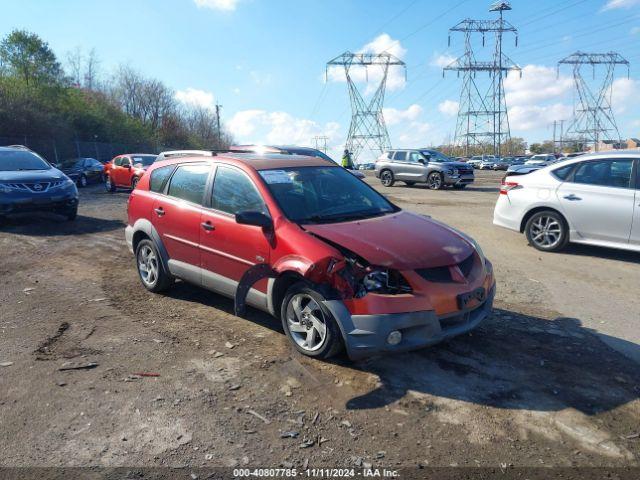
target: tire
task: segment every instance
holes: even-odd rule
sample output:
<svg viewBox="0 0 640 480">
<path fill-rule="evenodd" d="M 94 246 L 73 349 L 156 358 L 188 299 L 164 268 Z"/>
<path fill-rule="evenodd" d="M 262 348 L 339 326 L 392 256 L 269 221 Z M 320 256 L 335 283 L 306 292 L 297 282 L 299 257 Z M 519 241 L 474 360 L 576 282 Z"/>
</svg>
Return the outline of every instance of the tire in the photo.
<svg viewBox="0 0 640 480">
<path fill-rule="evenodd" d="M 281 307 L 281 316 L 283 328 L 287 336 L 295 348 L 302 354 L 310 357 L 326 359 L 335 355 L 343 349 L 341 334 L 335 318 L 323 304 L 325 298 L 316 290 L 310 287 L 305 283 L 300 282 L 291 286 L 287 291 Z"/>
<path fill-rule="evenodd" d="M 88 183 L 87 178 L 83 173 L 78 179 L 76 183 L 79 188 L 83 188 L 87 186 Z"/>
<path fill-rule="evenodd" d="M 159 254 L 154 242 L 148 239 L 143 239 L 138 244 L 136 248 L 136 267 L 141 281 L 144 287 L 151 292 L 158 293 L 166 290 L 173 284 L 173 279 L 165 270 Z"/>
<path fill-rule="evenodd" d="M 136 188 L 137 184 L 139 181 L 139 177 L 133 177 L 131 181 L 131 188 L 132 190 Z"/>
<path fill-rule="evenodd" d="M 389 170 L 383 170 L 380 175 L 380 179 L 383 186 L 387 187 L 391 187 L 395 184 L 395 179 L 393 173 Z"/>
<path fill-rule="evenodd" d="M 466 188 L 467 184 L 456 184 L 452 186 L 454 187 L 453 188 L 458 190 L 462 190 Z"/>
<path fill-rule="evenodd" d="M 105 180 L 105 188 L 107 192 L 112 193 L 116 192 L 116 186 L 111 179 L 109 175 L 106 175 Z"/>
<path fill-rule="evenodd" d="M 428 175 L 427 180 L 427 187 L 432 190 L 439 190 L 443 188 L 444 184 L 444 180 L 442 174 L 438 172 L 433 172 Z"/>
<path fill-rule="evenodd" d="M 543 210 L 532 215 L 527 222 L 525 226 L 525 234 L 530 245 L 538 250 L 547 252 L 560 251 L 566 246 L 569 240 L 568 230 L 569 230 L 566 220 L 558 213 L 551 210 Z"/>
<path fill-rule="evenodd" d="M 411 187 L 411 186 L 415 185 L 416 182 L 412 181 L 404 181 L 404 182 L 406 185 Z"/>
<path fill-rule="evenodd" d="M 72 221 L 76 220 L 78 211 L 78 207 L 76 206 L 64 212 L 63 215 L 65 215 L 68 221 Z"/>
</svg>

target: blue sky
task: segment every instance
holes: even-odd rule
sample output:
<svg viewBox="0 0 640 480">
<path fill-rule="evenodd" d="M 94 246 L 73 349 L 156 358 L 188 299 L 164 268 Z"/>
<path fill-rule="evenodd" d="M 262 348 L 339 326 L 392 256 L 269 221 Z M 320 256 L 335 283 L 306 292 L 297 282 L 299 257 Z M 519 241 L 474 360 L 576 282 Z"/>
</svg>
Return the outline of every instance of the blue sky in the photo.
<svg viewBox="0 0 640 480">
<path fill-rule="evenodd" d="M 463 38 L 453 36 L 451 47 L 447 47 L 448 29 L 465 18 L 492 18 L 486 0 L 394 0 L 111 0 L 107 1 L 55 0 L 4 0 L 0 29 L 2 35 L 17 27 L 32 30 L 48 41 L 61 59 L 73 48 L 97 49 L 102 76 L 107 77 L 121 64 L 127 64 L 172 86 L 180 100 L 210 106 L 217 101 L 223 105 L 223 121 L 240 142 L 309 144 L 313 135 L 329 135 L 332 152 L 337 152 L 346 138 L 350 117 L 346 85 L 335 71 L 324 84 L 324 63 L 347 50 L 389 51 L 402 57 L 407 65 L 407 82 L 399 71 L 390 73 L 385 115 L 394 147 L 438 144 L 454 133 L 460 82 L 452 73 L 443 78 L 441 66 L 463 53 Z M 557 80 L 554 67 L 559 59 L 575 51 L 617 51 L 633 63 L 628 81 L 624 70 L 618 72 L 613 102 L 622 136 L 640 136 L 639 84 L 636 63 L 640 63 L 640 0 L 514 0 L 506 18 L 520 30 L 518 49 L 510 37 L 505 40 L 505 52 L 524 69 L 522 79 L 514 76 L 506 82 L 513 136 L 522 136 L 532 142 L 551 137 L 550 122 L 571 117 L 573 97 L 570 70 L 563 70 Z"/>
</svg>

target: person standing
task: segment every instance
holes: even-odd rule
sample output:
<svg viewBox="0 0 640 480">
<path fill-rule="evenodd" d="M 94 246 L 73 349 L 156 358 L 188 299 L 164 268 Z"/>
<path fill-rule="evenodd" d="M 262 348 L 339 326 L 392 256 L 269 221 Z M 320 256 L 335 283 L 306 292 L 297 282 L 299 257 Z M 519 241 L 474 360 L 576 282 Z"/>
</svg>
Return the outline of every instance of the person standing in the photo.
<svg viewBox="0 0 640 480">
<path fill-rule="evenodd" d="M 343 168 L 352 170 L 354 167 L 352 158 L 350 153 L 348 149 L 345 149 L 342 158 L 342 166 Z"/>
</svg>

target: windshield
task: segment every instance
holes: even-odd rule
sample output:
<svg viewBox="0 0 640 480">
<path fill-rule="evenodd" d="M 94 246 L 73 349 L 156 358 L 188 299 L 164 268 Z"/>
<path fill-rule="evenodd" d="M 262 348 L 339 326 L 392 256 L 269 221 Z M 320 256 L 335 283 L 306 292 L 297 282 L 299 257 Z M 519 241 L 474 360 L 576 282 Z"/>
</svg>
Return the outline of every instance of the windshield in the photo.
<svg viewBox="0 0 640 480">
<path fill-rule="evenodd" d="M 140 164 L 143 166 L 149 166 L 154 163 L 154 162 L 157 157 L 156 155 L 137 155 L 132 157 L 133 163 L 135 165 Z"/>
<path fill-rule="evenodd" d="M 421 150 L 420 153 L 424 156 L 428 158 L 429 156 L 431 162 L 436 162 L 440 163 L 445 162 L 450 162 L 453 160 L 442 153 L 435 150 Z"/>
<path fill-rule="evenodd" d="M 378 216 L 397 211 L 398 209 L 377 192 L 343 168 L 335 166 L 325 167 L 293 167 L 281 169 L 263 170 L 259 172 L 271 193 L 287 218 L 297 223 L 329 223 L 361 219 Z"/>
<path fill-rule="evenodd" d="M 49 164 L 33 152 L 20 150 L 8 150 L 4 151 L 0 151 L 0 171 L 13 171 L 36 170 L 44 170 L 52 168 Z"/>
</svg>

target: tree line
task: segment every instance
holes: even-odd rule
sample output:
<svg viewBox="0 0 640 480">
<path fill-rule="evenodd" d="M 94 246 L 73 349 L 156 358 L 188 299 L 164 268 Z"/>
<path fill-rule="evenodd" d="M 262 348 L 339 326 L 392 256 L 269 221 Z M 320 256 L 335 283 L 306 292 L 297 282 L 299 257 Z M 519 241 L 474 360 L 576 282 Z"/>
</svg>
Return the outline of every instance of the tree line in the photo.
<svg viewBox="0 0 640 480">
<path fill-rule="evenodd" d="M 157 151 L 170 148 L 207 149 L 223 148 L 232 142 L 230 135 L 223 130 L 218 132 L 216 112 L 208 108 L 184 104 L 176 100 L 174 91 L 159 80 L 147 77 L 129 66 L 123 65 L 110 75 L 100 75 L 100 61 L 94 49 L 86 52 L 79 48 L 67 53 L 66 58 L 62 63 L 45 41 L 36 34 L 22 30 L 14 30 L 3 38 L 0 44 L 0 137 L 31 137 L 50 138 L 59 141 L 95 141 L 138 146 Z"/>
</svg>

